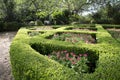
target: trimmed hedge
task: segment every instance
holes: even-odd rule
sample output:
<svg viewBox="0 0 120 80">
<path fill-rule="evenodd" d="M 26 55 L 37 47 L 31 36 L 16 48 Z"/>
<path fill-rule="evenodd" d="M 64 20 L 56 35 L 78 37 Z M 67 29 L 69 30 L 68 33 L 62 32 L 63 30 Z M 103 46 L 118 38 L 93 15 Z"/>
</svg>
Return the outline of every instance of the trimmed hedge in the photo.
<svg viewBox="0 0 120 80">
<path fill-rule="evenodd" d="M 116 28 L 120 29 L 120 25 L 116 25 L 106 24 L 102 24 L 103 28 L 106 28 L 104 29 L 109 28 L 115 28 L 118 29 Z"/>
<path fill-rule="evenodd" d="M 119 69 L 120 63 L 119 65 L 120 57 L 119 59 L 120 51 L 120 43 L 119 43 L 100 25 L 96 25 L 97 31 L 98 32 L 84 31 L 79 31 L 67 30 L 65 29 L 71 27 L 71 26 L 56 28 L 58 29 L 45 31 L 43 32 L 45 33 L 30 37 L 27 32 L 34 31 L 34 30 L 25 29 L 23 28 L 19 30 L 11 45 L 10 51 L 10 55 L 12 67 L 12 71 L 15 78 L 15 80 L 119 80 L 120 78 L 120 67 Z M 79 75 L 75 73 L 75 71 L 64 66 L 55 61 L 48 58 L 48 57 L 41 55 L 43 54 L 47 54 L 53 51 L 54 50 L 65 50 L 75 52 L 76 54 L 88 52 L 87 53 L 93 57 L 89 59 L 96 63 L 96 67 L 95 72 L 91 73 L 82 73 Z M 45 38 L 56 33 L 57 32 L 75 32 L 79 33 L 96 34 L 97 42 L 97 44 L 88 44 L 80 42 L 73 44 L 69 42 L 65 42 L 61 41 L 47 39 Z M 80 27 L 83 25 L 79 25 Z"/>
<path fill-rule="evenodd" d="M 0 21 L 0 31 L 15 31 L 19 29 L 20 29 L 21 26 L 25 24 L 23 24 L 19 23 L 15 21 L 11 22 L 4 22 Z"/>
<path fill-rule="evenodd" d="M 46 57 L 40 54 L 31 48 L 29 44 L 30 37 L 27 34 L 27 29 L 20 29 L 13 42 L 12 43 L 10 51 L 11 61 L 12 66 L 12 70 L 15 80 L 76 80 L 78 79 L 78 75 L 75 74 L 75 71 L 69 69 L 54 61 L 49 59 Z M 76 77 L 73 77 L 74 76 Z"/>
</svg>

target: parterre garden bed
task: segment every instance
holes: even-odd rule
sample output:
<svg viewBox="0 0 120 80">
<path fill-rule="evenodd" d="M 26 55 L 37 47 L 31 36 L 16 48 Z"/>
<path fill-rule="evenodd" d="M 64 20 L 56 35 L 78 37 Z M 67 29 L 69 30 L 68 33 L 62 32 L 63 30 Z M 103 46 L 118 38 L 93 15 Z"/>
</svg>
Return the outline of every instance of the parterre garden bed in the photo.
<svg viewBox="0 0 120 80">
<path fill-rule="evenodd" d="M 119 43 L 120 41 L 120 26 L 118 25 L 111 25 L 113 26 L 109 25 L 104 25 L 103 27 L 110 33 L 113 38 L 115 38 L 115 41 L 116 39 Z"/>
<path fill-rule="evenodd" d="M 65 29 L 68 30 L 79 30 L 82 31 L 80 30 L 91 31 L 95 31 L 96 33 L 97 29 L 98 28 L 96 28 L 92 26 L 93 27 L 69 27 Z"/>
<path fill-rule="evenodd" d="M 15 80 L 119 80 L 120 78 L 119 74 L 120 68 L 119 69 L 120 63 L 119 65 L 120 57 L 119 59 L 120 53 L 120 44 L 100 25 L 89 24 L 84 24 L 80 25 L 71 25 L 67 26 L 67 25 L 60 26 L 38 27 L 30 29 L 21 28 L 18 32 L 11 46 L 10 53 L 12 67 L 12 71 L 15 78 Z"/>
<path fill-rule="evenodd" d="M 96 43 L 97 42 L 96 39 L 96 35 L 94 34 L 89 34 L 81 33 L 77 33 L 63 32 L 58 32 L 56 33 L 51 36 L 50 36 L 46 38 L 56 40 L 63 41 L 70 42 L 74 44 L 75 43 L 79 42 L 88 43 Z"/>
<path fill-rule="evenodd" d="M 26 27 L 30 30 L 37 30 L 35 31 L 44 30 L 51 30 L 59 28 L 61 26 L 38 26 L 40 27 L 36 26 L 34 26 L 30 28 L 28 27 Z"/>
<path fill-rule="evenodd" d="M 120 42 L 120 29 L 114 29 L 116 28 L 110 29 L 109 28 L 107 29 L 108 31 L 112 36 L 114 38 L 119 42 Z"/>
</svg>

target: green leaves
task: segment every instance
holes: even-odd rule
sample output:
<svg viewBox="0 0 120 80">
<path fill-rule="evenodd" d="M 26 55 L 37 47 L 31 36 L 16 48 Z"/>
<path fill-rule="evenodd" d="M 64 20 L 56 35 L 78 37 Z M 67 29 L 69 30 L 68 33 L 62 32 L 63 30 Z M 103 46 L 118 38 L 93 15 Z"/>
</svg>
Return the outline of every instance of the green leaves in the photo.
<svg viewBox="0 0 120 80">
<path fill-rule="evenodd" d="M 11 45 L 10 53 L 13 72 L 14 75 L 16 80 L 27 80 L 25 79 L 37 80 L 41 79 L 48 80 L 48 79 L 53 80 L 57 80 L 58 78 L 61 80 L 100 80 L 98 79 L 105 80 L 119 80 L 120 78 L 119 74 L 120 68 L 119 69 L 120 63 L 119 65 L 120 60 L 119 55 L 120 57 L 120 44 L 100 25 L 96 25 L 97 30 L 96 32 L 97 44 L 92 44 L 78 43 L 73 45 L 73 44 L 68 42 L 55 40 L 46 39 L 46 37 L 47 37 L 56 33 L 57 32 L 74 32 L 79 33 L 80 31 L 69 30 L 65 30 L 65 27 L 67 27 L 68 28 L 72 26 L 65 26 L 60 28 L 54 29 L 56 30 L 46 31 L 41 31 L 44 33 L 41 35 L 33 37 L 29 37 L 28 32 L 31 31 L 27 29 L 23 29 L 23 28 L 19 30 Z M 67 63 L 65 63 L 61 60 L 59 61 L 64 63 L 62 65 L 44 55 L 48 55 L 54 51 L 56 52 L 59 51 L 64 51 L 62 50 L 67 50 L 68 52 L 72 52 L 76 54 L 74 55 L 79 55 L 79 53 L 84 53 L 88 54 L 87 60 L 85 57 L 82 57 L 80 62 L 78 62 L 74 65 L 70 66 L 76 70 L 75 71 L 64 66 L 63 65 L 68 65 L 69 67 L 71 63 L 69 60 Z M 84 31 L 83 33 L 91 34 L 95 34 L 96 33 Z M 89 70 L 93 72 L 93 73 L 90 74 L 85 72 L 89 72 Z M 89 66 L 94 66 L 91 68 L 87 67 Z M 84 25 L 79 25 L 76 27 L 82 26 Z M 74 62 L 74 59 L 78 59 L 77 58 L 73 58 L 73 60 Z M 55 55 L 54 57 L 53 55 L 54 59 L 56 59 Z M 73 28 L 75 27 L 77 26 L 73 26 Z M 87 55 L 81 54 L 85 56 Z M 95 68 L 95 69 L 92 68 L 96 67 Z M 74 72 L 77 71 L 79 72 Z M 77 74 L 79 73 L 80 75 Z M 82 74 L 85 73 L 87 74 Z"/>
</svg>

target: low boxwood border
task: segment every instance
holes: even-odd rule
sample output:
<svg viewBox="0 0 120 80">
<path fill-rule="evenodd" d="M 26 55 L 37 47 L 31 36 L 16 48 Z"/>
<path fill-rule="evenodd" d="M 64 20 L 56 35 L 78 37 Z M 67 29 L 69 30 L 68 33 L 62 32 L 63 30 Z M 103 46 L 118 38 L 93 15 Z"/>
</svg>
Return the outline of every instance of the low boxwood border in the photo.
<svg viewBox="0 0 120 80">
<path fill-rule="evenodd" d="M 11 45 L 10 52 L 10 54 L 11 58 L 10 56 L 12 66 L 12 70 L 15 80 L 76 80 L 78 79 L 78 75 L 76 75 L 74 71 L 69 69 L 54 61 L 49 59 L 46 57 L 40 54 L 34 50 L 33 50 L 29 44 L 30 37 L 27 34 L 27 30 L 25 29 L 21 29 L 18 32 L 18 36 L 17 34 L 15 38 L 14 39 L 14 40 Z M 73 77 L 74 76 L 76 77 Z"/>
<path fill-rule="evenodd" d="M 54 31 L 48 32 L 47 32 L 44 34 L 32 37 L 28 36 L 28 29 L 20 29 L 17 34 L 12 43 L 10 50 L 10 55 L 12 67 L 12 71 L 15 78 L 15 80 L 119 80 L 120 78 L 120 72 L 119 74 L 120 69 L 119 66 L 120 66 L 119 62 L 120 60 L 119 55 L 120 57 L 120 44 L 100 25 L 96 25 L 97 31 L 96 35 L 97 37 L 97 44 L 93 44 L 77 43 L 73 45 L 72 43 L 62 42 L 53 40 L 49 40 L 45 39 L 45 37 L 51 34 L 54 34 Z M 75 74 L 75 71 L 71 70 L 48 58 L 42 55 L 37 52 L 30 46 L 34 44 L 38 44 L 38 48 L 39 50 L 39 45 L 41 45 L 51 48 L 49 49 L 55 48 L 59 50 L 60 49 L 65 49 L 73 51 L 86 51 L 95 52 L 98 56 L 99 54 L 99 59 L 97 63 L 97 67 L 94 73 L 88 74 L 90 73 L 83 74 L 85 73 L 81 73 L 81 75 L 79 75 Z M 65 27 L 60 28 L 56 29 L 56 31 L 64 31 Z M 66 45 L 68 46 L 65 46 Z"/>
</svg>

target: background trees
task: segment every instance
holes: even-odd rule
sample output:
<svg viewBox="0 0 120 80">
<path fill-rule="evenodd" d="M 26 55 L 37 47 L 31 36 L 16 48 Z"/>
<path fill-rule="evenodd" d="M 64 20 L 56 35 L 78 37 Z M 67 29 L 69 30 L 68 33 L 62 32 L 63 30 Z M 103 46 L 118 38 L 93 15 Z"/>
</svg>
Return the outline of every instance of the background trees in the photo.
<svg viewBox="0 0 120 80">
<path fill-rule="evenodd" d="M 19 17 L 18 19 L 22 20 L 22 22 L 26 21 L 37 20 L 39 19 L 40 20 L 43 22 L 44 20 L 48 20 L 51 21 L 52 24 L 57 24 L 55 23 L 64 24 L 71 22 L 72 21 L 74 20 L 71 20 L 73 18 L 75 20 L 78 20 L 79 15 L 78 17 L 78 14 L 84 9 L 86 8 L 83 6 L 87 6 L 88 5 L 87 0 L 20 0 L 22 1 L 15 0 L 16 3 L 14 3 L 18 6 L 16 8 L 18 15 L 19 13 Z M 71 21 L 69 21 L 70 19 Z M 66 15 L 67 14 L 69 15 Z"/>
<path fill-rule="evenodd" d="M 15 13 L 14 8 L 15 10 L 15 5 L 14 0 L 1 0 L 0 3 L 1 4 L 0 8 L 1 12 L 0 12 L 2 20 L 3 18 L 4 20 L 4 21 L 8 22 L 16 20 L 15 19 Z"/>
<path fill-rule="evenodd" d="M 96 23 L 100 23 L 109 24 L 120 24 L 119 19 L 120 21 L 120 3 L 111 3 L 110 2 L 106 3 L 103 7 L 102 5 L 102 9 L 101 7 L 97 12 L 92 14 L 92 17 Z"/>
<path fill-rule="evenodd" d="M 24 24 L 28 25 L 29 23 L 29 22 L 33 21 L 35 24 L 35 21 L 39 22 L 39 25 L 43 24 L 45 20 L 50 21 L 51 24 L 69 24 L 73 22 L 82 23 L 88 23 L 92 22 L 96 23 L 119 24 L 120 16 L 120 1 L 118 0 L 0 0 L 0 25 L 6 26 L 10 26 L 6 23 L 11 23 L 17 25 Z M 83 14 L 84 11 L 91 13 L 91 15 L 84 16 L 80 15 Z M 94 13 L 91 12 L 94 11 Z"/>
</svg>

